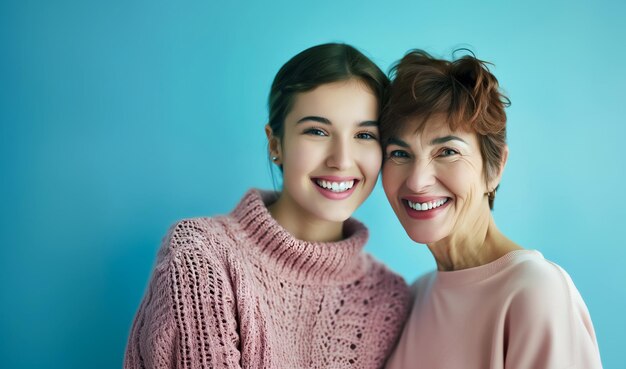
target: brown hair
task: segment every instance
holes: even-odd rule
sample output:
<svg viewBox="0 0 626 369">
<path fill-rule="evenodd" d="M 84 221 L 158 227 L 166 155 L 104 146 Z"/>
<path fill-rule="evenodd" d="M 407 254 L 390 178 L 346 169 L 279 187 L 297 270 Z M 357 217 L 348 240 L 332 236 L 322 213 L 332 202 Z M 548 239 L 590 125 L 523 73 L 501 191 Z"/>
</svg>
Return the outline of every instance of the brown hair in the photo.
<svg viewBox="0 0 626 369">
<path fill-rule="evenodd" d="M 350 45 L 338 43 L 328 43 L 311 47 L 297 54 L 281 67 L 273 81 L 268 101 L 269 113 L 269 124 L 275 136 L 282 138 L 284 130 L 284 120 L 292 108 L 295 98 L 298 93 L 310 91 L 321 85 L 355 78 L 363 82 L 377 97 L 380 110 L 384 106 L 389 80 L 383 71 L 365 55 Z"/>
<path fill-rule="evenodd" d="M 451 61 L 435 58 L 421 50 L 412 50 L 391 68 L 392 80 L 389 99 L 383 110 L 380 122 L 381 135 L 383 147 L 387 145 L 390 138 L 397 137 L 411 127 L 420 132 L 433 114 L 442 114 L 446 117 L 451 130 L 462 129 L 477 133 L 484 164 L 486 182 L 498 175 L 506 144 L 506 114 L 504 109 L 510 105 L 510 100 L 500 91 L 497 79 L 488 69 L 488 63 L 478 59 L 472 54 Z M 489 197 L 489 206 L 493 210 L 493 198 Z"/>
</svg>

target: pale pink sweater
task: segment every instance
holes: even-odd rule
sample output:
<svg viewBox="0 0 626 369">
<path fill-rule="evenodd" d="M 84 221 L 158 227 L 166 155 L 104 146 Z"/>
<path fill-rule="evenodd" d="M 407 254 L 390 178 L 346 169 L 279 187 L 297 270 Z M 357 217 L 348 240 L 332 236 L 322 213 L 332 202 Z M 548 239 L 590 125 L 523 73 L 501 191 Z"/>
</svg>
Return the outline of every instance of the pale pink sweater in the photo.
<svg viewBox="0 0 626 369">
<path fill-rule="evenodd" d="M 339 242 L 319 243 L 305 242 L 294 238 L 271 217 L 265 205 L 275 200 L 273 194 L 250 190 L 229 216 L 185 220 L 173 225 L 160 250 L 152 277 L 131 329 L 125 357 L 124 368 L 382 368 L 399 335 L 410 305 L 408 288 L 402 278 L 394 274 L 362 250 L 368 237 L 368 230 L 359 222 L 350 218 L 344 225 L 345 239 Z"/>
<path fill-rule="evenodd" d="M 398 346 L 387 365 L 387 369 L 413 368 L 418 369 L 598 369 L 602 367 L 593 326 L 586 306 L 568 274 L 557 265 L 544 259 L 538 251 L 521 250 L 512 252 L 493 262 L 479 267 L 450 272 L 433 272 L 417 280 L 414 285 L 414 305 Z"/>
</svg>

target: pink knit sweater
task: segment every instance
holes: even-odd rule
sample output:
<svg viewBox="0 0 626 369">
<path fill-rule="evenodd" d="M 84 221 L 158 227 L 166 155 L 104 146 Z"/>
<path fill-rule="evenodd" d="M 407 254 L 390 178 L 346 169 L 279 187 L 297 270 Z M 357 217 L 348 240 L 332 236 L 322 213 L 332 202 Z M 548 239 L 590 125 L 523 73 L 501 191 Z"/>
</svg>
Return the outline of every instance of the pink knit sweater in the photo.
<svg viewBox="0 0 626 369">
<path fill-rule="evenodd" d="M 229 216 L 183 220 L 172 227 L 160 250 L 150 283 L 132 326 L 125 358 L 125 368 L 381 368 L 400 333 L 410 305 L 408 288 L 402 278 L 392 273 L 362 250 L 369 233 L 360 222 L 350 219 L 344 223 L 345 239 L 339 242 L 313 243 L 295 239 L 271 217 L 265 205 L 275 200 L 273 194 L 250 190 Z"/>
</svg>

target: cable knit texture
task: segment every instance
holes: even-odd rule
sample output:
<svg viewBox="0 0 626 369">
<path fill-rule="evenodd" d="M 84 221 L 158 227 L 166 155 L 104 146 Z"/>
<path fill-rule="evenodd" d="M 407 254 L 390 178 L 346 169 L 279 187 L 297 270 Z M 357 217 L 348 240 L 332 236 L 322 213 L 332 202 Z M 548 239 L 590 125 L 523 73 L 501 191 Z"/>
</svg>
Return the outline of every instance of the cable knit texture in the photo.
<svg viewBox="0 0 626 369">
<path fill-rule="evenodd" d="M 398 337 L 409 308 L 409 291 L 404 281 L 362 250 L 368 238 L 368 230 L 359 222 L 351 218 L 344 223 L 344 240 L 337 242 L 307 242 L 295 239 L 271 217 L 266 206 L 275 200 L 274 193 L 250 190 L 232 213 L 226 216 L 183 220 L 171 228 L 159 252 L 151 280 L 132 326 L 125 358 L 125 368 L 381 368 Z"/>
</svg>

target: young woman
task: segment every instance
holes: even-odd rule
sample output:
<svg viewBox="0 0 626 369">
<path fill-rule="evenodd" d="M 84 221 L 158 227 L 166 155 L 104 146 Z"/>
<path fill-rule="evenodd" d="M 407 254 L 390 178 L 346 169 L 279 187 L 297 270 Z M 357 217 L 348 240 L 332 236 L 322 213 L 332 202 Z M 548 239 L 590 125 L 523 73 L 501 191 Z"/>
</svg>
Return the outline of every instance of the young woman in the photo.
<svg viewBox="0 0 626 369">
<path fill-rule="evenodd" d="M 362 251 L 369 234 L 364 225 L 349 217 L 371 192 L 377 179 L 382 159 L 378 128 L 378 118 L 389 81 L 375 64 L 351 46 L 340 44 L 324 44 L 305 50 L 286 63 L 276 75 L 269 97 L 269 124 L 265 127 L 271 161 L 283 171 L 283 190 L 278 194 L 251 189 L 229 215 L 215 217 L 183 220 L 173 226 L 164 241 L 148 289 L 132 326 L 125 359 L 125 368 L 380 368 L 397 338 L 407 312 L 408 290 L 403 280 Z"/>
<path fill-rule="evenodd" d="M 499 232 L 491 212 L 507 156 L 505 107 L 509 100 L 500 93 L 496 78 L 488 70 L 485 63 L 472 56 L 466 56 L 454 61 L 436 59 L 421 50 L 408 53 L 397 65 L 389 101 L 381 119 L 381 130 L 385 154 L 383 169 L 383 186 L 394 211 L 408 234 L 414 241 L 427 245 L 437 263 L 437 271 L 425 275 L 415 282 L 413 307 L 398 346 L 386 368 L 463 369 L 532 369 L 601 368 L 600 356 L 592 323 L 584 302 L 569 276 L 561 267 L 545 259 L 538 251 L 524 249 Z"/>
</svg>

